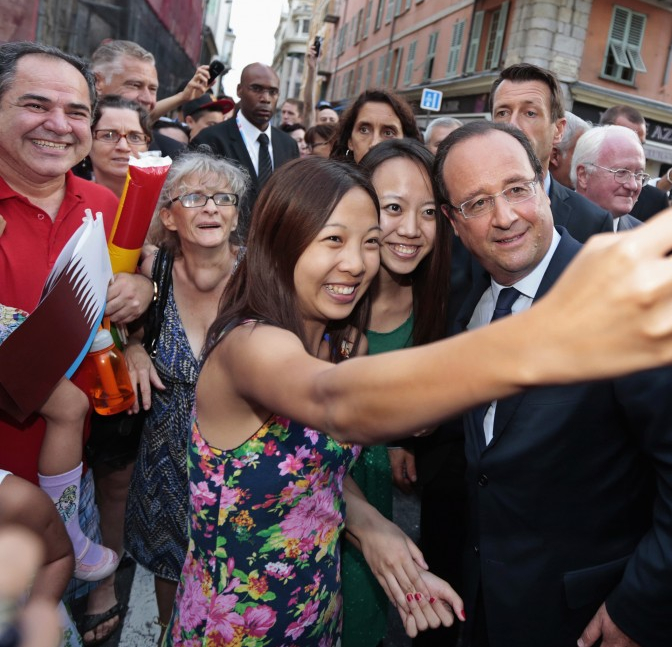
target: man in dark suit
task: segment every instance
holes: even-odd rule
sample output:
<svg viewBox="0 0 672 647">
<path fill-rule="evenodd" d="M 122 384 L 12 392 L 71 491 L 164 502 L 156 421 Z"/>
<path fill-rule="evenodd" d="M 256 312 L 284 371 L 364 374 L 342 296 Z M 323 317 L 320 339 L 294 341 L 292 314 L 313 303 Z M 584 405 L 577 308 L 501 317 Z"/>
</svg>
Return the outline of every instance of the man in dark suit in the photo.
<svg viewBox="0 0 672 647">
<path fill-rule="evenodd" d="M 643 146 L 646 140 L 646 123 L 644 118 L 638 110 L 625 104 L 619 104 L 610 108 L 603 113 L 600 120 L 600 125 L 619 125 L 633 130 Z M 667 208 L 669 204 L 667 193 L 649 184 L 643 186 L 640 196 L 630 213 L 635 218 L 644 222 L 654 215 Z"/>
<path fill-rule="evenodd" d="M 634 228 L 642 223 L 630 214 L 650 176 L 644 172 L 646 161 L 643 148 L 637 136 L 631 129 L 616 125 L 599 126 L 583 134 L 577 143 L 570 173 L 577 192 L 609 211 L 614 218 L 614 231 L 620 231 Z"/>
<path fill-rule="evenodd" d="M 466 606 L 465 647 L 567 647 L 600 644 L 604 647 L 668 647 L 672 642 L 672 427 L 671 370 L 641 372 L 626 378 L 567 386 L 542 386 L 479 408 L 464 416 L 470 513 L 463 596 Z M 444 211 L 455 232 L 485 270 L 477 276 L 456 323 L 461 330 L 486 325 L 493 318 L 524 310 L 546 293 L 581 247 L 563 227 L 554 228 L 549 201 L 542 188 L 542 168 L 524 134 L 509 125 L 478 121 L 455 131 L 438 147 L 437 164 Z M 544 338 L 539 339 L 539 361 L 544 362 Z"/>
<path fill-rule="evenodd" d="M 612 231 L 613 221 L 608 212 L 554 180 L 549 173 L 549 165 L 554 146 L 561 143 L 566 123 L 561 90 L 555 76 L 548 70 L 529 64 L 512 65 L 502 71 L 493 84 L 490 95 L 492 117 L 495 122 L 511 123 L 526 134 L 542 164 L 543 188 L 550 198 L 554 224 L 564 226 L 574 238 L 583 242 L 596 233 Z M 463 487 L 462 466 L 456 456 L 460 449 L 459 423 L 450 427 L 444 426 L 427 438 L 414 443 L 418 477 L 423 484 L 421 511 L 422 545 L 432 570 L 457 583 L 459 592 L 459 580 L 455 578 L 456 558 L 454 549 L 446 550 L 445 536 L 430 532 L 445 504 L 448 493 L 455 502 L 451 511 L 454 517 L 463 514 L 465 507 L 461 502 Z M 452 248 L 450 316 L 452 321 L 470 287 L 474 270 L 474 263 L 457 238 Z M 454 643 L 455 628 L 447 629 L 440 628 L 422 633 L 414 642 L 414 647 L 448 647 Z M 409 471 L 413 468 L 413 457 L 408 457 Z M 456 542 L 460 540 L 459 533 L 454 533 Z"/>
<path fill-rule="evenodd" d="M 269 124 L 275 112 L 279 91 L 279 79 L 271 67 L 258 63 L 252 63 L 243 69 L 237 91 L 240 102 L 240 107 L 236 117 L 202 130 L 192 141 L 191 148 L 206 143 L 217 154 L 236 162 L 247 171 L 251 179 L 251 185 L 246 199 L 240 208 L 241 214 L 239 224 L 243 238 L 246 234 L 249 223 L 249 214 L 259 192 L 270 173 L 284 163 L 300 156 L 296 142 L 288 135 Z M 270 169 L 265 166 L 265 162 L 270 156 Z"/>
<path fill-rule="evenodd" d="M 553 147 L 561 142 L 566 124 L 563 103 L 563 95 L 556 77 L 552 72 L 534 65 L 522 63 L 505 68 L 492 85 L 490 96 L 492 117 L 495 122 L 512 124 L 524 132 L 530 141 L 542 167 L 544 189 L 551 200 L 551 209 L 555 224 L 565 227 L 575 239 L 584 242 L 593 234 L 612 230 L 613 224 L 610 215 L 604 210 L 553 179 L 548 170 Z"/>
</svg>

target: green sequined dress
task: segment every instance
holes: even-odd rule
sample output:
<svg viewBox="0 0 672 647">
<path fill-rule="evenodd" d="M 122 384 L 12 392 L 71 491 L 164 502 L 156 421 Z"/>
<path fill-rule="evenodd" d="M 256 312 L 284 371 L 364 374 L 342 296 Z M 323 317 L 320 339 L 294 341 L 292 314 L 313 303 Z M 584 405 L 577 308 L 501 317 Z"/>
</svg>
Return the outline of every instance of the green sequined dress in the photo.
<svg viewBox="0 0 672 647">
<path fill-rule="evenodd" d="M 385 636 L 387 629 L 388 598 L 367 565 L 362 553 L 346 540 L 342 542 L 342 586 L 344 609 L 342 643 L 343 647 L 375 647 Z M 388 518 L 392 519 L 392 482 L 391 469 L 386 445 L 363 448 L 357 461 L 350 473 L 370 503 Z M 382 333 L 369 330 L 367 334 L 370 355 L 396 350 L 410 346 L 412 341 L 413 314 L 403 324 L 393 331 Z"/>
</svg>

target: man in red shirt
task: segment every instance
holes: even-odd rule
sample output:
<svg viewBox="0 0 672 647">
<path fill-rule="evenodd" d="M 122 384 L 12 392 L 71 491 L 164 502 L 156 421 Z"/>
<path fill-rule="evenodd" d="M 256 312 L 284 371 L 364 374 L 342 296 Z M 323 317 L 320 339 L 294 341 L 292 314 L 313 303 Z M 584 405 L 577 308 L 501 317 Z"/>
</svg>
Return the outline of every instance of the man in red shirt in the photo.
<svg viewBox="0 0 672 647">
<path fill-rule="evenodd" d="M 0 46 L 0 212 L 6 221 L 6 228 L 0 240 L 0 302 L 30 312 L 36 307 L 45 280 L 63 246 L 80 225 L 86 208 L 103 214 L 106 230 L 109 235 L 117 207 L 117 197 L 108 189 L 74 176 L 69 169 L 84 158 L 91 148 L 91 118 L 95 95 L 94 79 L 84 62 L 57 49 L 33 43 L 7 43 Z M 0 466 L 33 482 L 37 481 L 37 460 L 44 430 L 44 421 L 35 415 L 20 425 L 0 411 L 0 435 L 3 449 L 0 458 Z M 107 291 L 107 312 L 115 322 L 123 323 L 137 318 L 145 309 L 154 290 L 151 282 L 139 275 L 119 275 Z"/>
</svg>

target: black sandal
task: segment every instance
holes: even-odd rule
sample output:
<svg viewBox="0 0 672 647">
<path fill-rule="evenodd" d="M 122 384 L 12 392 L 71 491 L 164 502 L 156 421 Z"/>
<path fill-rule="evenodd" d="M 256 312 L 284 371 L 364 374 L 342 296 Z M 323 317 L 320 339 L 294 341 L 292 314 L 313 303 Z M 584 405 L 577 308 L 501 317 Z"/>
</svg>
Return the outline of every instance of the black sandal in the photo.
<svg viewBox="0 0 672 647">
<path fill-rule="evenodd" d="M 106 611 L 98 614 L 85 614 L 77 625 L 84 647 L 94 647 L 102 644 L 108 640 L 114 633 L 122 627 L 124 618 L 128 607 L 118 601 L 115 605 Z M 84 634 L 91 631 L 95 632 L 96 628 L 105 622 L 110 620 L 118 616 L 120 620 L 114 628 L 102 637 L 89 641 L 84 641 Z"/>
</svg>

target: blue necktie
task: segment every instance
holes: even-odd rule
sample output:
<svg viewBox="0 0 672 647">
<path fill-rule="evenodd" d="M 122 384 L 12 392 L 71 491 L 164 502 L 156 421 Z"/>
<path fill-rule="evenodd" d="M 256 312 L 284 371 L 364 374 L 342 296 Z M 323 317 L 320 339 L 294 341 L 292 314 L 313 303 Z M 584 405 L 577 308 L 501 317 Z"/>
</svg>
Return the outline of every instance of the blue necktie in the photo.
<svg viewBox="0 0 672 647">
<path fill-rule="evenodd" d="M 491 319 L 492 322 L 512 314 L 512 306 L 521 294 L 516 288 L 505 288 L 500 291 Z M 484 419 L 490 404 L 488 403 L 474 408 L 471 413 L 476 429 L 480 431 L 479 435 L 479 443 L 482 451 L 485 447 L 485 442 Z"/>
<path fill-rule="evenodd" d="M 500 291 L 491 320 L 491 322 L 509 315 L 512 313 L 512 307 L 515 302 L 521 293 L 515 288 L 505 288 Z"/>
</svg>

